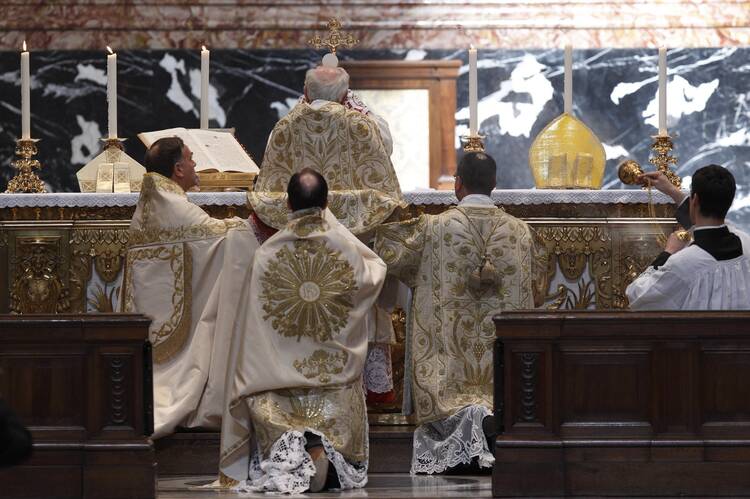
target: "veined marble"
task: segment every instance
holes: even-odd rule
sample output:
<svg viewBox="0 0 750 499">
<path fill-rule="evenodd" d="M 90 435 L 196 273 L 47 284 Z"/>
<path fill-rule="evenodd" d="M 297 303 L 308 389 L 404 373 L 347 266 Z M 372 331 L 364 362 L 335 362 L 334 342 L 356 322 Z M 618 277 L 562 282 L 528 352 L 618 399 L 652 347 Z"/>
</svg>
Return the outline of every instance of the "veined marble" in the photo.
<svg viewBox="0 0 750 499">
<path fill-rule="evenodd" d="M 750 94 L 746 83 L 750 74 L 750 48 L 726 47 L 709 49 L 670 49 L 669 128 L 674 135 L 680 175 L 690 175 L 697 167 L 710 163 L 724 164 L 734 172 L 739 188 L 731 218 L 750 228 Z M 41 139 L 39 160 L 45 165 L 41 175 L 53 192 L 77 191 L 74 173 L 98 152 L 100 138 L 106 130 L 105 57 L 103 51 L 32 51 L 32 136 Z M 479 109 L 481 132 L 486 135 L 487 151 L 499 160 L 498 188 L 529 188 L 534 184 L 526 162 L 530 143 L 543 127 L 562 112 L 562 52 L 558 50 L 497 50 L 479 50 Z M 643 49 L 588 49 L 574 52 L 574 112 L 596 133 L 606 148 L 608 159 L 604 188 L 621 188 L 614 169 L 627 156 L 647 165 L 651 135 L 655 133 L 656 91 L 656 51 Z M 273 124 L 295 104 L 302 90 L 305 71 L 319 62 L 320 53 L 310 50 L 211 50 L 211 95 L 212 126 L 235 127 L 240 141 L 260 164 L 266 141 Z M 118 51 L 119 134 L 128 138 L 125 149 L 133 158 L 141 159 L 144 150 L 136 136 L 137 132 L 181 126 L 198 127 L 198 50 L 145 51 Z M 13 173 L 9 166 L 20 129 L 19 53 L 0 51 L 0 189 Z M 342 52 L 340 57 L 355 59 L 460 59 L 464 61 L 458 82 L 456 139 L 468 128 L 467 54 L 465 50 L 412 50 L 357 50 Z"/>
<path fill-rule="evenodd" d="M 354 0 L 346 2 L 283 0 L 192 0 L 188 2 L 82 2 L 60 1 L 30 7 L 21 1 L 5 6 L 0 23 L 0 48 L 17 48 L 25 38 L 35 47 L 49 49 L 100 49 L 108 44 L 122 49 L 199 47 L 204 42 L 212 47 L 285 49 L 305 47 L 312 31 L 321 30 L 328 18 L 337 17 L 361 40 L 360 48 L 377 49 L 419 47 L 429 49 L 474 45 L 484 48 L 498 47 L 515 48 L 560 46 L 567 40 L 582 48 L 608 47 L 691 46 L 747 46 L 750 36 L 747 0 L 679 0 L 648 2 L 636 0 L 584 2 L 575 0 L 535 0 L 523 2 L 504 0 L 469 2 L 458 0 Z"/>
</svg>

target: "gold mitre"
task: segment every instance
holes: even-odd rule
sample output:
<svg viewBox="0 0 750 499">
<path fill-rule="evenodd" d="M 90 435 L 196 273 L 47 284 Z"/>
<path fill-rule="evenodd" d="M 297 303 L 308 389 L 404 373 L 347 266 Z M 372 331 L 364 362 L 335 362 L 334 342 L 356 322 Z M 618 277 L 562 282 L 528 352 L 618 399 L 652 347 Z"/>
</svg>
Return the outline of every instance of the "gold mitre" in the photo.
<svg viewBox="0 0 750 499">
<path fill-rule="evenodd" d="M 597 136 L 581 121 L 569 114 L 564 113 L 546 126 L 535 139 L 529 151 L 529 163 L 537 188 L 574 188 L 599 189 L 602 183 L 606 161 L 605 151 Z"/>
</svg>

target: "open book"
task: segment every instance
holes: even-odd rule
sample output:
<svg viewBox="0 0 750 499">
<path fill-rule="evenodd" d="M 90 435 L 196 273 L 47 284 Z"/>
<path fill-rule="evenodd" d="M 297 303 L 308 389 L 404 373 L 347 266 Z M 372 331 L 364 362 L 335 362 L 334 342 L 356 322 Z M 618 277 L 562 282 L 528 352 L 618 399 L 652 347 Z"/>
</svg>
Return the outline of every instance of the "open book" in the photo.
<svg viewBox="0 0 750 499">
<path fill-rule="evenodd" d="M 260 169 L 230 132 L 200 129 L 173 128 L 158 131 L 138 133 L 139 138 L 148 148 L 156 141 L 164 137 L 180 137 L 193 153 L 193 158 L 196 163 L 196 171 L 209 172 L 209 171 L 228 172 L 258 173 Z"/>
</svg>

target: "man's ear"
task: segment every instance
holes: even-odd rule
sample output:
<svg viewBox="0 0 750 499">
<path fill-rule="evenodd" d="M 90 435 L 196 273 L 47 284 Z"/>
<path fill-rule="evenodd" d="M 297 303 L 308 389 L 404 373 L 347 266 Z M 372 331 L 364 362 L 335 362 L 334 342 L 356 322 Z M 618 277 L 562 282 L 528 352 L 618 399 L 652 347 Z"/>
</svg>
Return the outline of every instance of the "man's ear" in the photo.
<svg viewBox="0 0 750 499">
<path fill-rule="evenodd" d="M 174 164 L 173 169 L 173 176 L 176 178 L 180 178 L 184 177 L 184 171 L 183 173 L 181 162 L 178 162 Z"/>
</svg>

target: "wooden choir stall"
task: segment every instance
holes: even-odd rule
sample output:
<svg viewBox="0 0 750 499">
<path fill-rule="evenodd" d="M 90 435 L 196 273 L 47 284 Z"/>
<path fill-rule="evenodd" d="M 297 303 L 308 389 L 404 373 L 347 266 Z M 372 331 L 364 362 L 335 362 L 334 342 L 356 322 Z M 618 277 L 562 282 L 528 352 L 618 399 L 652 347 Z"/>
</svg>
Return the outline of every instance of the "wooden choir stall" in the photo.
<svg viewBox="0 0 750 499">
<path fill-rule="evenodd" d="M 495 410 L 501 426 L 496 445 L 493 484 L 493 496 L 665 496 L 734 496 L 747 495 L 750 473 L 750 326 L 749 312 L 512 311 L 496 317 L 497 337 L 495 351 Z"/>
</svg>

